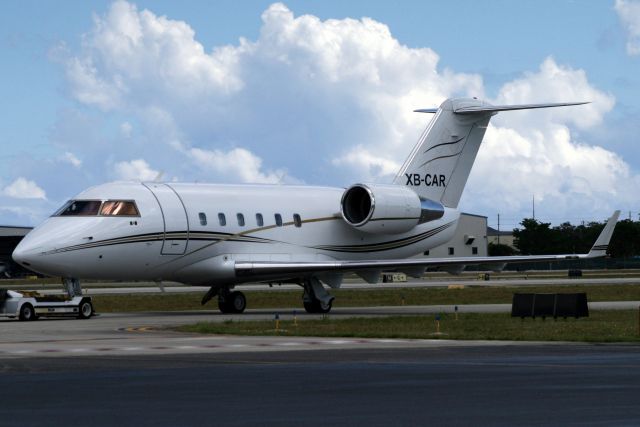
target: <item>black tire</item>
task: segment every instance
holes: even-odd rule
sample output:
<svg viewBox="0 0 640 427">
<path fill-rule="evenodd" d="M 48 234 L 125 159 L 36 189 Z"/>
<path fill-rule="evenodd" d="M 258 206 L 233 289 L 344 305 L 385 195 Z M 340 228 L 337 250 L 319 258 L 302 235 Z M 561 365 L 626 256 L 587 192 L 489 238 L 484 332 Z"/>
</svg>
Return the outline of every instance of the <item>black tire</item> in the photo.
<svg viewBox="0 0 640 427">
<path fill-rule="evenodd" d="M 304 307 L 307 313 L 316 314 L 325 314 L 330 312 L 332 307 L 332 301 L 329 302 L 327 306 L 323 307 L 321 302 L 318 300 L 314 300 L 310 301 L 303 301 Z"/>
<path fill-rule="evenodd" d="M 27 321 L 36 320 L 37 316 L 33 307 L 30 303 L 26 303 L 21 306 L 19 314 L 19 319 L 22 321 Z"/>
<path fill-rule="evenodd" d="M 80 303 L 79 308 L 78 318 L 81 319 L 86 319 L 90 318 L 93 314 L 93 307 L 91 301 L 87 300 L 85 300 Z"/>
<path fill-rule="evenodd" d="M 218 298 L 218 307 L 221 313 L 226 314 L 231 314 L 232 312 L 232 306 L 230 303 L 230 299 L 228 294 L 226 297 L 220 296 Z"/>
<path fill-rule="evenodd" d="M 224 314 L 238 314 L 243 313 L 246 308 L 246 297 L 241 291 L 235 291 L 230 293 L 225 296 L 220 296 L 218 299 L 218 306 L 220 311 Z"/>
<path fill-rule="evenodd" d="M 247 303 L 245 295 L 239 291 L 234 291 L 229 295 L 227 299 L 229 303 L 232 313 L 236 313 L 238 314 L 243 313 L 246 308 Z"/>
<path fill-rule="evenodd" d="M 303 304 L 306 312 L 312 314 L 317 313 L 316 308 L 317 310 L 316 304 L 315 304 L 311 301 L 303 301 Z"/>
</svg>

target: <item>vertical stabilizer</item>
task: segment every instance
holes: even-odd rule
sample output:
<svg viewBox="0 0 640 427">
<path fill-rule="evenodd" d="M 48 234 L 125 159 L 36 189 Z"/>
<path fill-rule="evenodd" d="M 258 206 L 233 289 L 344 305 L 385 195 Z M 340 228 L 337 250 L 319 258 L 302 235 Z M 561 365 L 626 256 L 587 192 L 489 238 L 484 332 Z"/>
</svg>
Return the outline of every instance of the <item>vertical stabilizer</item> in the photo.
<svg viewBox="0 0 640 427">
<path fill-rule="evenodd" d="M 457 206 L 491 116 L 496 112 L 485 111 L 463 114 L 455 114 L 455 109 L 463 106 L 482 106 L 483 102 L 473 99 L 449 99 L 444 102 L 437 111 L 409 157 L 396 177 L 393 183 L 409 186 L 422 198 L 441 202 L 445 206 L 455 208 Z M 429 113 L 433 110 L 422 110 Z"/>
<path fill-rule="evenodd" d="M 580 105 L 585 103 L 568 103 L 509 105 L 494 106 L 481 100 L 459 98 L 461 99 L 446 99 L 438 109 L 415 110 L 419 112 L 436 113 L 420 138 L 414 149 L 394 180 L 394 184 L 409 186 L 422 198 L 437 201 L 448 207 L 456 209 L 491 117 L 500 111 L 504 111 Z"/>
</svg>

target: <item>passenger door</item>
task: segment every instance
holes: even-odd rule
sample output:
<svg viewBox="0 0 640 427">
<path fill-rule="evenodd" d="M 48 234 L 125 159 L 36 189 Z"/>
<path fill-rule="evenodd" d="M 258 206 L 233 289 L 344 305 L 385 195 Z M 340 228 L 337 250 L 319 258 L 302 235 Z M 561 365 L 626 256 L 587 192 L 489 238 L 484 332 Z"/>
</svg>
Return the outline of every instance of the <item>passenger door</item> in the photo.
<svg viewBox="0 0 640 427">
<path fill-rule="evenodd" d="M 166 255 L 180 255 L 185 253 L 187 247 L 189 236 L 189 231 L 188 220 L 185 206 L 178 195 L 168 184 L 154 183 L 146 183 L 145 185 L 154 195 L 160 206 L 164 223 L 164 239 L 161 254 Z"/>
</svg>

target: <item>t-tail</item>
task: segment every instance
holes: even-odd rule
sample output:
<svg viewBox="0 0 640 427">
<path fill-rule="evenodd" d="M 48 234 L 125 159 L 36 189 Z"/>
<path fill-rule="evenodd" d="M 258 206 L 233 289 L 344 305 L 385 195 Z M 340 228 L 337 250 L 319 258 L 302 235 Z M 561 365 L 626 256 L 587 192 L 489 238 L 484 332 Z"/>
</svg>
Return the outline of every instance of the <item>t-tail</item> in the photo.
<svg viewBox="0 0 640 427">
<path fill-rule="evenodd" d="M 462 193 L 491 117 L 501 111 L 544 108 L 587 104 L 589 102 L 581 102 L 494 106 L 480 100 L 460 98 L 445 100 L 438 109 L 414 110 L 418 112 L 435 114 L 420 138 L 414 149 L 394 179 L 394 184 L 410 186 L 423 200 L 437 201 L 448 207 L 457 208 Z"/>
</svg>

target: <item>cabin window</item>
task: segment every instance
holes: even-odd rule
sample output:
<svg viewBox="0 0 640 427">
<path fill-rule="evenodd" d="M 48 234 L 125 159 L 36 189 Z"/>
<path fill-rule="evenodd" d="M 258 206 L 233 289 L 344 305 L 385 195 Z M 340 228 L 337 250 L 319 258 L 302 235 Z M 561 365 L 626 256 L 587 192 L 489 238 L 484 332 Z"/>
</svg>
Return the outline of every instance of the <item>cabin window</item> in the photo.
<svg viewBox="0 0 640 427">
<path fill-rule="evenodd" d="M 245 222 L 244 215 L 241 213 L 237 213 L 237 221 L 239 226 L 245 226 Z"/>
<path fill-rule="evenodd" d="M 283 225 L 282 216 L 278 213 L 276 214 L 275 215 L 275 221 L 277 226 L 280 227 Z"/>
<path fill-rule="evenodd" d="M 302 223 L 301 218 L 299 214 L 294 214 L 293 217 L 295 227 L 301 227 Z"/>
<path fill-rule="evenodd" d="M 225 226 L 226 224 L 226 218 L 224 213 L 219 213 L 218 216 L 220 226 Z"/>
<path fill-rule="evenodd" d="M 454 255 L 454 249 L 453 247 L 449 247 L 448 250 L 448 254 L 451 255 L 449 256 Z"/>
<path fill-rule="evenodd" d="M 89 200 L 71 200 L 64 205 L 58 212 L 56 212 L 55 216 L 97 216 L 100 210 L 101 201 Z"/>
<path fill-rule="evenodd" d="M 257 213 L 256 216 L 256 220 L 257 226 L 262 227 L 264 224 L 263 215 L 261 213 Z"/>
<path fill-rule="evenodd" d="M 200 211 L 199 216 L 200 225 L 205 226 L 207 225 L 207 218 L 205 213 L 201 212 Z"/>
<path fill-rule="evenodd" d="M 104 202 L 100 211 L 100 215 L 105 216 L 140 216 L 134 201 L 124 201 L 110 200 Z"/>
</svg>

